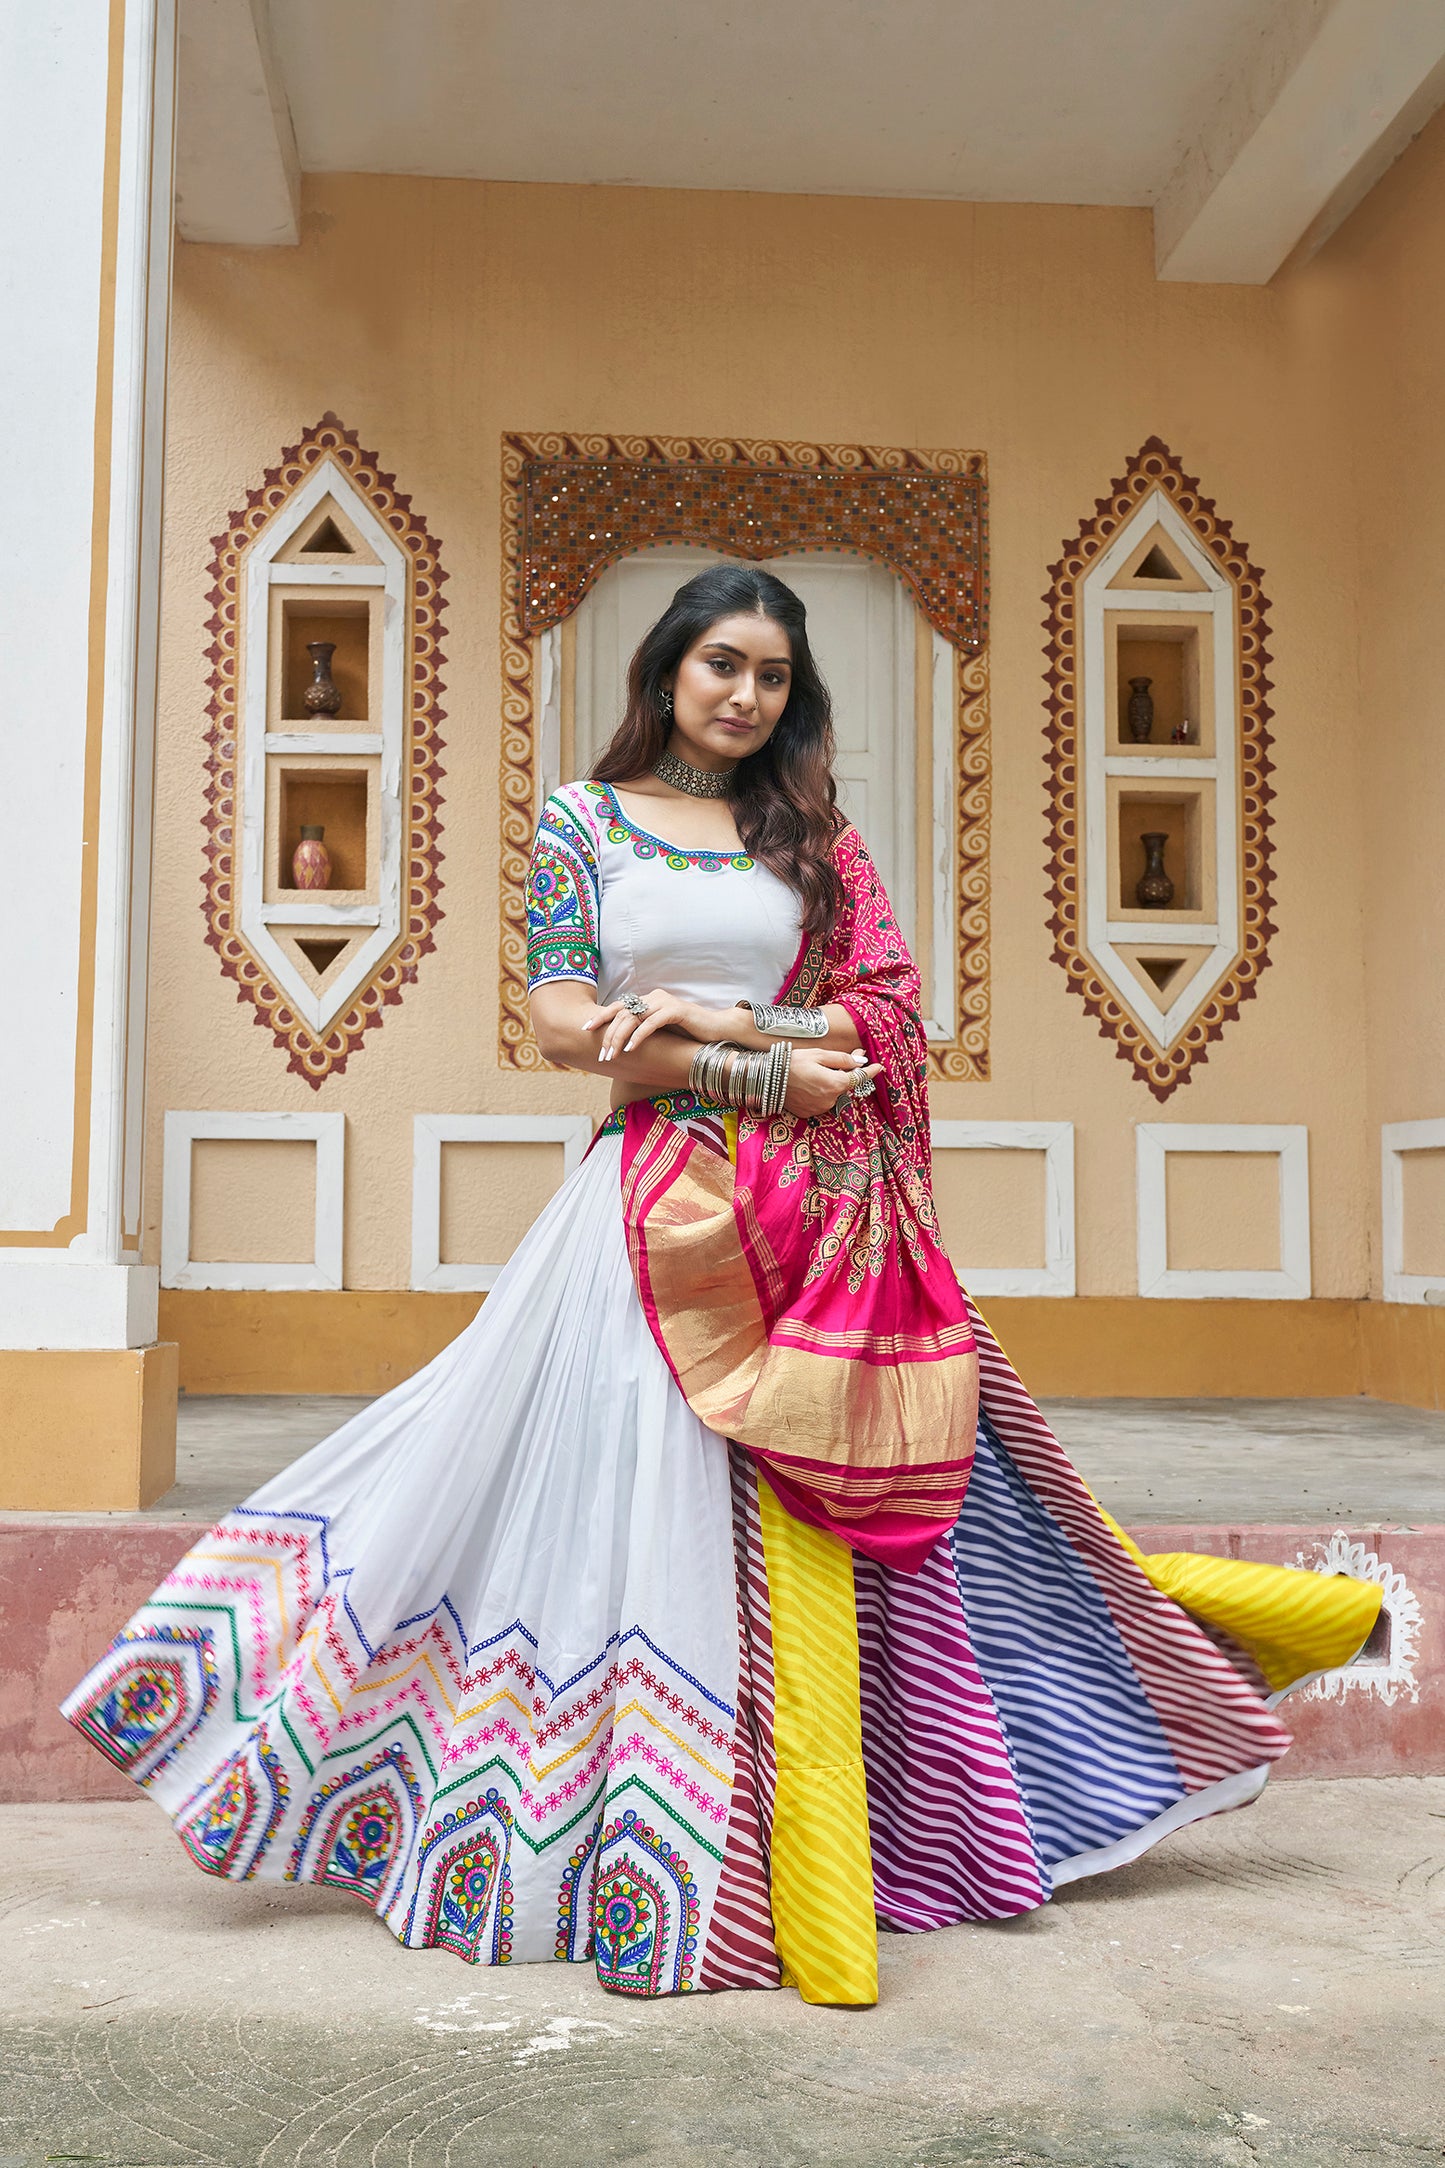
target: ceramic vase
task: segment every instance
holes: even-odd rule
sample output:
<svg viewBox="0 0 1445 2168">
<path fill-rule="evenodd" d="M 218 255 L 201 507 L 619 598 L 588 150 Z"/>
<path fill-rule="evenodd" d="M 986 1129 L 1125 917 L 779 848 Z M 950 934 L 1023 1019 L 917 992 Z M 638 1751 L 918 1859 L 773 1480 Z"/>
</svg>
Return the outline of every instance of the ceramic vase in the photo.
<svg viewBox="0 0 1445 2168">
<path fill-rule="evenodd" d="M 1145 676 L 1129 678 L 1130 694 L 1127 709 L 1127 720 L 1130 739 L 1136 743 L 1148 743 L 1152 736 L 1155 710 L 1151 692 L 1152 678 Z"/>
<path fill-rule="evenodd" d="M 307 652 L 312 661 L 313 679 L 303 692 L 303 704 L 309 714 L 335 716 L 339 712 L 342 702 L 342 695 L 331 674 L 331 660 L 335 650 L 335 642 L 317 641 L 307 643 Z"/>
<path fill-rule="evenodd" d="M 1136 899 L 1139 906 L 1146 909 L 1164 909 L 1173 903 L 1176 888 L 1164 866 L 1164 852 L 1168 837 L 1164 832 L 1149 832 L 1140 836 L 1146 859 L 1144 872 L 1136 886 Z"/>
<path fill-rule="evenodd" d="M 293 854 L 292 863 L 293 886 L 299 890 L 324 890 L 329 886 L 331 875 L 331 859 L 324 843 L 324 828 L 320 826 L 301 826 L 301 840 Z"/>
</svg>

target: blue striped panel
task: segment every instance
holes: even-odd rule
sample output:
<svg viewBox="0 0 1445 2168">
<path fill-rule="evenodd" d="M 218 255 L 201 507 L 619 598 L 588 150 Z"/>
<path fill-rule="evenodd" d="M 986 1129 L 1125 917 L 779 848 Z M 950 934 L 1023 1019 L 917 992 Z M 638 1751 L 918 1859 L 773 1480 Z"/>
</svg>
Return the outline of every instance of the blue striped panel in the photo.
<svg viewBox="0 0 1445 2168">
<path fill-rule="evenodd" d="M 1040 1856 L 1046 1865 L 1119 1840 L 1182 1798 L 1185 1786 L 1095 1581 L 1052 1518 L 1024 1482 L 987 1418 L 980 1416 L 975 1460 L 965 1503 L 952 1535 L 953 1558 L 973 1650 L 1002 1720 L 1034 1825 Z"/>
</svg>

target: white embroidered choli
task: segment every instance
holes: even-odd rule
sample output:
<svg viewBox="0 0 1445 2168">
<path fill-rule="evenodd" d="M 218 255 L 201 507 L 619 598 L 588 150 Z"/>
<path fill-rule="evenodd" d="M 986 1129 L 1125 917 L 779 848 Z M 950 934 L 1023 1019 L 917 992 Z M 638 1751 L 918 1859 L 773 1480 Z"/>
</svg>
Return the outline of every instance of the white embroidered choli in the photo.
<svg viewBox="0 0 1445 2168">
<path fill-rule="evenodd" d="M 537 832 L 528 883 L 529 988 L 563 979 L 596 983 L 599 1004 L 660 987 L 711 1007 L 728 1008 L 742 997 L 773 1001 L 791 974 L 802 941 L 799 899 L 776 875 L 746 854 L 683 849 L 640 827 L 624 812 L 610 785 L 584 780 L 567 785 L 547 798 Z"/>
</svg>

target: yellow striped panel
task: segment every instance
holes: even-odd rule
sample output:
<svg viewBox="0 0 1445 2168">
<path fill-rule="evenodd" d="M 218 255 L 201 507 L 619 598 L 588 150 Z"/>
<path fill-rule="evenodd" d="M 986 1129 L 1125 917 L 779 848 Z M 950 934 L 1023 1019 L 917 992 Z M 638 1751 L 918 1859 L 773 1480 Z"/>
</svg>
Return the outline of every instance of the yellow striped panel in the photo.
<svg viewBox="0 0 1445 2168">
<path fill-rule="evenodd" d="M 785 1977 L 808 2003 L 870 2005 L 877 2001 L 877 1936 L 861 1728 L 857 1619 L 851 1554 L 839 1539 L 789 1516 L 759 1472 L 758 1491 L 772 1630 L 775 1689 L 774 1735 L 777 1776 L 771 1851 L 771 1890 L 775 1940 Z"/>
<path fill-rule="evenodd" d="M 1276 1565 L 1190 1553 L 1145 1554 L 1107 1513 L 1103 1515 L 1111 1530 L 1151 1583 L 1190 1613 L 1231 1636 L 1249 1652 L 1272 1689 L 1278 1691 L 1320 1671 L 1348 1663 L 1369 1636 L 1379 1612 L 1383 1592 L 1377 1584 Z"/>
</svg>

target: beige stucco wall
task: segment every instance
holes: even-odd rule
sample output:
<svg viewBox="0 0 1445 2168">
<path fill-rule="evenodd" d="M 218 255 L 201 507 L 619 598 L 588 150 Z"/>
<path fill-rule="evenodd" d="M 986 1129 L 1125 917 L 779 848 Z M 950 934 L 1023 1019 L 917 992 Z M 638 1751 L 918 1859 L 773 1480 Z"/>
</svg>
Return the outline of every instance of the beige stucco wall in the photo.
<svg viewBox="0 0 1445 2168">
<path fill-rule="evenodd" d="M 1341 1054 L 1368 1075 L 1366 1110 L 1372 1149 L 1381 1123 L 1445 1117 L 1445 708 L 1439 658 L 1445 554 L 1445 405 L 1441 384 L 1445 329 L 1445 122 L 1442 113 L 1401 159 L 1298 283 L 1310 284 L 1334 361 L 1329 384 L 1348 461 L 1336 469 L 1333 523 L 1356 533 L 1360 768 L 1365 839 L 1360 917 L 1366 988 L 1362 1039 Z M 1434 1273 L 1445 1268 L 1445 1195 L 1435 1166 L 1406 1161 L 1406 1269 Z M 1371 1293 L 1380 1293 L 1379 1243 L 1372 1211 Z"/>
<path fill-rule="evenodd" d="M 1337 389 L 1320 381 L 1319 343 L 1335 334 L 1340 272 L 1284 279 L 1268 290 L 1157 284 L 1145 212 L 623 191 L 337 176 L 308 180 L 302 245 L 294 250 L 177 249 L 157 810 L 147 1254 L 158 1254 L 160 1122 L 167 1107 L 342 1109 L 348 1114 L 346 1275 L 349 1286 L 398 1287 L 407 1281 L 413 1115 L 417 1111 L 569 1112 L 597 1105 L 597 1087 L 566 1075 L 524 1076 L 497 1068 L 495 984 L 500 433 L 507 428 L 713 433 L 984 449 L 991 466 L 993 809 L 993 1080 L 935 1094 L 940 1117 L 1069 1120 L 1077 1125 L 1080 1288 L 1091 1295 L 1135 1291 L 1134 1123 L 1156 1121 L 1307 1123 L 1312 1151 L 1315 1293 L 1365 1293 L 1374 1213 L 1375 1146 L 1368 1129 L 1364 1048 L 1383 996 L 1366 1008 L 1360 923 L 1379 893 L 1394 898 L 1402 919 L 1441 813 L 1394 761 L 1398 808 L 1373 766 L 1385 710 L 1428 709 L 1429 635 L 1398 639 L 1392 650 L 1378 610 L 1358 707 L 1357 507 L 1328 441 Z M 203 943 L 200 907 L 206 560 L 226 513 L 288 442 L 333 408 L 413 496 L 448 569 L 443 920 L 437 950 L 343 1075 L 315 1094 L 294 1076 Z M 1050 957 L 1045 880 L 1041 598 L 1060 548 L 1129 455 L 1156 432 L 1179 454 L 1247 541 L 1272 603 L 1275 723 L 1276 924 L 1273 967 L 1193 1080 L 1161 1110 L 1069 993 Z M 1444 513 L 1404 442 L 1389 470 L 1413 520 L 1397 542 L 1424 581 Z M 1010 1208 L 1033 1210 L 1035 1167 L 981 1198 L 991 1263 L 1037 1261 L 1032 1222 L 1002 1255 Z M 1434 1111 L 1427 1047 L 1398 1063 L 1367 1104 L 1400 1116 Z M 1372 935 L 1385 985 L 1418 996 L 1431 966 L 1422 938 Z M 1211 1229 L 1209 1262 L 1255 1262 L 1263 1187 L 1241 1178 L 1239 1257 Z M 1437 264 L 1430 306 L 1445 312 L 1445 269 Z"/>
</svg>

